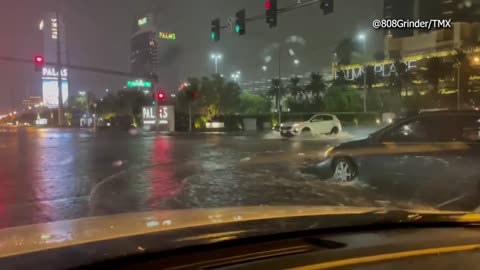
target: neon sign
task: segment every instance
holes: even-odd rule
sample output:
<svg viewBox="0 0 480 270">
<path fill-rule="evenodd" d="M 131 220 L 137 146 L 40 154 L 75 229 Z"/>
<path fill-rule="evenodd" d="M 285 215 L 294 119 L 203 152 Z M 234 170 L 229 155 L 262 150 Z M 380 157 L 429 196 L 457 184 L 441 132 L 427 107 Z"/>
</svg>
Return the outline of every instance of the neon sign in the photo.
<svg viewBox="0 0 480 270">
<path fill-rule="evenodd" d="M 172 40 L 176 40 L 176 33 L 164 32 L 159 32 L 159 38 L 161 39 Z"/>
<path fill-rule="evenodd" d="M 148 19 L 149 18 L 145 17 L 138 20 L 138 26 L 140 26 L 144 25 L 148 23 Z"/>
</svg>

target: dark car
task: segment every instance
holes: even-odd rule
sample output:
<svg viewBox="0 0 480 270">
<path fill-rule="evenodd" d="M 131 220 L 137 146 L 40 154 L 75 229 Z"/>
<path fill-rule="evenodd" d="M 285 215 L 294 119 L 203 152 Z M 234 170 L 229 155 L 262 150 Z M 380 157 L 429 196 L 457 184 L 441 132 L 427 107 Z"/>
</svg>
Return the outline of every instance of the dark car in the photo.
<svg viewBox="0 0 480 270">
<path fill-rule="evenodd" d="M 474 191 L 478 190 L 480 179 L 480 113 L 476 111 L 440 111 L 422 113 L 399 121 L 372 134 L 366 139 L 355 141 L 347 142 L 331 148 L 325 153 L 326 159 L 314 168 L 322 177 L 329 178 L 344 182 L 351 181 L 357 178 L 378 187 L 387 186 L 400 189 L 404 192 L 417 192 L 421 186 L 434 197 L 438 187 L 442 187 L 449 190 L 442 190 L 441 194 L 452 197 L 460 191 L 467 189 Z"/>
</svg>

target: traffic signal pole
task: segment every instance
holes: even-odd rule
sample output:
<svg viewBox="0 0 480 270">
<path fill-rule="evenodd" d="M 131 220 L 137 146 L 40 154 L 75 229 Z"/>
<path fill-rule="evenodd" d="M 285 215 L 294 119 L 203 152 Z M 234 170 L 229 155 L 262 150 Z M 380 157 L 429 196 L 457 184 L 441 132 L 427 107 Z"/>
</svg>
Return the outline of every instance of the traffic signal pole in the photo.
<svg viewBox="0 0 480 270">
<path fill-rule="evenodd" d="M 278 125 L 280 125 L 282 120 L 281 114 L 282 114 L 281 108 L 282 109 L 280 97 L 280 88 L 282 84 L 281 75 L 281 58 L 282 46 L 283 45 L 279 44 L 278 51 L 278 70 L 279 88 L 277 92 L 277 101 L 278 119 Z"/>
<path fill-rule="evenodd" d="M 63 29 L 61 25 L 59 16 L 60 0 L 57 0 L 56 5 L 57 3 L 56 10 L 56 19 L 58 27 L 57 40 L 56 39 L 57 51 L 57 74 L 58 72 L 57 79 L 57 85 L 59 93 L 58 96 L 58 126 L 63 128 L 64 124 L 63 100 L 62 81 L 62 77 L 61 48 L 61 34 L 62 29 Z"/>
</svg>

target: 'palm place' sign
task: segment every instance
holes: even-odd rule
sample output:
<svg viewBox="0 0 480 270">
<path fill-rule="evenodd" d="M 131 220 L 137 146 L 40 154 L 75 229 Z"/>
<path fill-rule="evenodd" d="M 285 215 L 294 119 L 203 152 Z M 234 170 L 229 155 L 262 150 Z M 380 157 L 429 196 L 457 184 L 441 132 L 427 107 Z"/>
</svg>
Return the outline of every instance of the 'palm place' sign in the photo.
<svg viewBox="0 0 480 270">
<path fill-rule="evenodd" d="M 335 72 L 335 79 L 339 78 L 342 71 L 344 76 L 345 80 L 353 81 L 363 76 L 364 72 L 364 67 L 355 67 L 357 68 L 337 69 Z M 374 65 L 374 71 L 376 77 L 389 77 L 393 73 L 397 73 L 396 68 L 394 63 L 387 63 L 381 64 Z M 406 65 L 407 70 L 415 70 L 417 67 L 417 61 L 416 60 L 412 61 L 406 61 L 402 62 Z"/>
</svg>

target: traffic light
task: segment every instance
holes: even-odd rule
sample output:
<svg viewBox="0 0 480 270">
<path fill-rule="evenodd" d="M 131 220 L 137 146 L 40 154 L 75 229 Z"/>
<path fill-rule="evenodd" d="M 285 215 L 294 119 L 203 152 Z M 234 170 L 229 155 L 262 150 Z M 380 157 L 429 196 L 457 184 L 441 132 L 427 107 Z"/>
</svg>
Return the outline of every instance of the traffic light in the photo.
<svg viewBox="0 0 480 270">
<path fill-rule="evenodd" d="M 236 15 L 235 32 L 239 34 L 240 35 L 244 35 L 246 32 L 246 10 L 244 9 L 241 10 L 236 13 Z"/>
<path fill-rule="evenodd" d="M 267 0 L 265 4 L 266 12 L 266 21 L 270 28 L 276 27 L 277 25 L 278 10 L 277 5 L 277 0 Z"/>
<path fill-rule="evenodd" d="M 327 14 L 333 13 L 334 9 L 334 0 L 321 0 L 320 7 L 323 11 L 324 15 L 329 15 Z"/>
<path fill-rule="evenodd" d="M 35 71 L 38 72 L 42 71 L 43 67 L 45 63 L 43 56 L 39 55 L 35 56 L 34 59 Z"/>
<path fill-rule="evenodd" d="M 167 97 L 166 93 L 160 91 L 160 92 L 157 93 L 157 98 L 158 102 L 162 102 L 166 101 Z"/>
<path fill-rule="evenodd" d="M 213 20 L 211 24 L 211 39 L 215 41 L 219 41 L 220 39 L 220 19 L 218 18 L 214 20 Z"/>
</svg>

